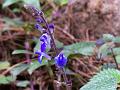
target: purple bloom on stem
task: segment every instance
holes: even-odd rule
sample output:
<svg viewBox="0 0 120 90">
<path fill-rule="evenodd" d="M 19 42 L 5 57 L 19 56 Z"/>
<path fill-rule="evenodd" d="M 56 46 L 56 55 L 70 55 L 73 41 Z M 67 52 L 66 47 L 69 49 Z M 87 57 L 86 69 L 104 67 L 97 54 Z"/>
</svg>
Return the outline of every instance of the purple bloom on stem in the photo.
<svg viewBox="0 0 120 90">
<path fill-rule="evenodd" d="M 48 35 L 46 33 L 44 34 L 40 37 L 40 41 L 45 42 L 46 41 L 47 41 L 48 37 Z M 46 42 L 46 43 L 47 43 L 47 42 Z"/>
<path fill-rule="evenodd" d="M 36 22 L 41 23 L 45 22 L 40 18 L 36 18 Z"/>
<path fill-rule="evenodd" d="M 50 48 L 51 47 L 50 44 L 51 40 L 50 36 L 46 33 L 44 34 L 40 37 L 41 45 L 44 44 L 44 47 L 46 44 L 46 47 Z"/>
<path fill-rule="evenodd" d="M 51 57 L 45 53 L 40 51 L 36 51 L 35 54 L 38 54 L 38 61 L 41 65 L 43 57 L 48 58 L 46 59 L 51 60 Z"/>
<path fill-rule="evenodd" d="M 55 63 L 59 68 L 63 68 L 66 64 L 67 62 L 67 58 L 63 55 L 65 54 L 61 53 L 56 57 L 55 58 Z"/>
<path fill-rule="evenodd" d="M 39 30 L 39 31 L 43 31 L 43 29 L 37 22 L 35 25 L 35 28 Z"/>
<path fill-rule="evenodd" d="M 41 42 L 41 52 L 42 52 L 46 51 L 47 45 L 45 42 Z"/>
<path fill-rule="evenodd" d="M 34 16 L 38 16 L 43 15 L 43 12 L 40 10 L 31 5 L 27 4 L 25 4 L 24 7 L 29 10 L 32 14 Z"/>
<path fill-rule="evenodd" d="M 52 34 L 54 31 L 54 24 L 52 23 L 48 25 L 51 32 Z"/>
<path fill-rule="evenodd" d="M 54 29 L 54 24 L 52 23 L 48 25 L 50 26 L 49 27 L 50 29 Z"/>
<path fill-rule="evenodd" d="M 41 53 L 38 57 L 38 61 L 41 65 L 42 61 L 43 55 L 42 57 Z"/>
</svg>

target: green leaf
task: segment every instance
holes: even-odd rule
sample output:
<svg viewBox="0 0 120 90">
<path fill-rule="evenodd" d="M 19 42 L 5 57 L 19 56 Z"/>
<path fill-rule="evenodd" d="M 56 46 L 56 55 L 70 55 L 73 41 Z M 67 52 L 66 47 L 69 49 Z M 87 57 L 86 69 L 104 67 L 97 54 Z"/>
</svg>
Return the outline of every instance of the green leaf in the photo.
<svg viewBox="0 0 120 90">
<path fill-rule="evenodd" d="M 28 4 L 32 5 L 37 8 L 40 9 L 40 4 L 39 0 L 5 0 L 2 7 L 4 8 L 9 6 L 20 1 L 24 2 L 22 3 L 24 4 Z"/>
<path fill-rule="evenodd" d="M 90 82 L 89 82 L 81 88 L 79 89 L 82 90 L 116 90 L 117 86 L 117 83 L 120 83 L 120 71 L 119 71 L 115 69 L 105 69 L 96 75 L 91 79 L 90 78 Z"/>
<path fill-rule="evenodd" d="M 47 62 L 43 63 L 43 61 L 41 64 L 36 60 L 32 62 L 29 67 L 28 70 L 27 70 L 30 75 L 32 74 L 32 72 L 40 67 L 45 65 Z"/>
<path fill-rule="evenodd" d="M 98 54 L 98 58 L 104 57 L 108 55 L 109 50 L 107 49 L 109 49 L 109 45 L 106 43 L 107 44 L 103 44 L 99 49 Z"/>
<path fill-rule="evenodd" d="M 29 64 L 21 64 L 13 68 L 10 72 L 13 76 L 17 76 L 18 75 L 22 72 L 26 70 L 29 66 Z"/>
<path fill-rule="evenodd" d="M 21 11 L 22 10 L 18 8 L 14 8 L 12 11 L 15 13 L 20 13 Z"/>
<path fill-rule="evenodd" d="M 109 34 L 103 34 L 103 40 L 107 42 L 109 41 L 113 41 L 113 40 L 115 37 L 113 35 Z"/>
<path fill-rule="evenodd" d="M 117 62 L 118 63 L 120 64 L 120 55 L 118 55 L 115 57 Z"/>
<path fill-rule="evenodd" d="M 26 80 L 27 81 L 18 81 L 16 84 L 16 86 L 21 87 L 27 87 L 30 83 L 30 82 Z"/>
<path fill-rule="evenodd" d="M 116 47 L 112 49 L 114 50 L 113 51 L 115 55 L 120 55 L 120 47 Z"/>
<path fill-rule="evenodd" d="M 114 68 L 115 69 L 116 68 L 116 64 L 114 63 L 104 63 L 101 68 L 101 70 L 107 69 L 110 68 Z"/>
<path fill-rule="evenodd" d="M 40 67 L 48 64 L 48 62 L 45 58 L 43 59 L 41 64 L 37 61 L 39 60 L 36 60 L 32 61 L 32 62 L 29 67 L 28 70 L 27 70 L 30 75 L 32 74 L 32 72 Z M 53 60 L 49 61 L 50 66 L 51 65 L 55 64 L 54 63 Z"/>
<path fill-rule="evenodd" d="M 93 55 L 95 46 L 95 43 L 91 42 L 78 42 L 80 43 L 76 43 L 71 45 L 65 46 L 62 52 L 67 56 L 69 56 L 71 54 L 76 54 L 89 55 Z"/>
<path fill-rule="evenodd" d="M 37 40 L 37 43 L 35 47 L 34 48 L 34 53 L 40 49 L 40 40 Z"/>
<path fill-rule="evenodd" d="M 14 54 L 34 54 L 30 51 L 26 50 L 15 50 L 11 53 Z"/>
<path fill-rule="evenodd" d="M 55 41 L 57 48 L 62 48 L 63 47 L 63 43 L 57 40 L 55 40 Z"/>
<path fill-rule="evenodd" d="M 39 0 L 21 0 L 25 3 L 23 4 L 28 4 L 32 5 L 38 9 L 40 9 L 40 4 Z"/>
<path fill-rule="evenodd" d="M 0 64 L 0 70 L 6 69 L 10 67 L 10 63 L 7 61 L 1 61 Z"/>
<path fill-rule="evenodd" d="M 8 7 L 8 6 L 18 2 L 21 0 L 4 0 L 3 7 L 2 5 L 3 8 Z"/>
<path fill-rule="evenodd" d="M 98 58 L 103 58 L 110 54 L 111 52 L 111 48 L 113 48 L 113 43 L 106 43 L 104 44 L 99 48 L 98 53 Z"/>
<path fill-rule="evenodd" d="M 61 6 L 62 6 L 68 3 L 68 0 L 54 0 L 55 3 Z"/>
<path fill-rule="evenodd" d="M 116 43 L 120 43 L 120 37 L 115 37 L 114 39 L 113 37 L 113 42 Z"/>
<path fill-rule="evenodd" d="M 0 84 L 9 84 L 14 81 L 15 81 L 14 77 L 10 76 L 8 76 L 0 75 Z"/>
<path fill-rule="evenodd" d="M 15 27 L 20 27 L 25 23 L 19 18 L 17 18 L 11 19 L 7 17 L 2 18 L 2 21 L 5 22 L 6 25 L 11 26 L 15 26 L 13 27 L 17 26 Z"/>
</svg>

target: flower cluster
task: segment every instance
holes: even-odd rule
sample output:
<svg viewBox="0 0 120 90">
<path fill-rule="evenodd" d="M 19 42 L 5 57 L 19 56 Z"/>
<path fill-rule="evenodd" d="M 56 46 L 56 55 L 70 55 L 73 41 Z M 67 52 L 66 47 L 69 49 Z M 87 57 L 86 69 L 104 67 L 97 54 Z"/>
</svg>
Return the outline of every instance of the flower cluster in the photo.
<svg viewBox="0 0 120 90">
<path fill-rule="evenodd" d="M 50 43 L 50 39 L 49 34 L 48 36 L 46 32 L 45 34 L 43 34 L 40 38 L 40 49 L 34 53 L 37 54 L 38 54 L 38 60 L 41 64 L 43 56 L 49 59 L 50 61 L 51 57 L 50 56 L 46 54 L 46 50 L 48 46 L 49 48 Z"/>
<path fill-rule="evenodd" d="M 41 64 L 42 60 L 42 58 L 45 57 L 49 59 L 50 61 L 51 59 L 51 58 L 47 53 L 47 48 L 51 48 L 51 43 L 53 43 L 53 47 L 56 52 L 56 56 L 57 55 L 54 60 L 55 60 L 55 63 L 58 68 L 62 68 L 66 65 L 67 61 L 67 59 L 64 55 L 63 53 L 59 53 L 55 50 L 57 50 L 57 48 L 55 44 L 54 39 L 52 35 L 54 31 L 54 24 L 48 24 L 44 17 L 44 16 L 43 12 L 30 5 L 25 5 L 25 9 L 26 7 L 32 14 L 34 18 L 35 16 L 36 25 L 35 23 L 35 28 L 42 32 L 42 36 L 40 38 L 40 49 L 34 53 L 37 54 L 38 54 L 38 60 Z"/>
</svg>

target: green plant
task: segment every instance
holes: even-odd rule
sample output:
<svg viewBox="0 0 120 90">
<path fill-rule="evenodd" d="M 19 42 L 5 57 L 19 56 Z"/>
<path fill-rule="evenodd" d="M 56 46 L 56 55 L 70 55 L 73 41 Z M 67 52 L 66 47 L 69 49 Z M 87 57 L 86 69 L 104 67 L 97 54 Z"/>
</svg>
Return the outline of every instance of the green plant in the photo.
<svg viewBox="0 0 120 90">
<path fill-rule="evenodd" d="M 81 88 L 79 89 L 82 90 L 116 90 L 117 86 L 117 83 L 120 83 L 120 71 L 115 69 L 103 69 L 105 70 L 101 71 L 96 75 L 92 77 L 93 78 L 89 80 L 91 81 L 89 82 Z"/>
</svg>

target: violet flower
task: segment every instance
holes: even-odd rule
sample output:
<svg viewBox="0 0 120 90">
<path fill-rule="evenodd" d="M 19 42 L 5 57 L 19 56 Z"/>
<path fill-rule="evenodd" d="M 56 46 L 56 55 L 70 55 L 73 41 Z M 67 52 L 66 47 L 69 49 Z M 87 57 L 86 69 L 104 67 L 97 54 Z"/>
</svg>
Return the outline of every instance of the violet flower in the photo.
<svg viewBox="0 0 120 90">
<path fill-rule="evenodd" d="M 66 65 L 67 61 L 67 58 L 63 55 L 65 54 L 61 53 L 56 57 L 55 58 L 55 63 L 57 67 L 62 68 Z"/>
<path fill-rule="evenodd" d="M 38 54 L 38 61 L 41 65 L 43 57 L 48 58 L 46 59 L 51 60 L 51 57 L 45 53 L 40 51 L 41 50 L 39 50 L 34 53 L 37 54 Z"/>
<path fill-rule="evenodd" d="M 36 29 L 43 32 L 44 30 L 41 26 L 41 24 L 40 26 L 37 22 L 35 25 L 35 27 Z"/>
</svg>

